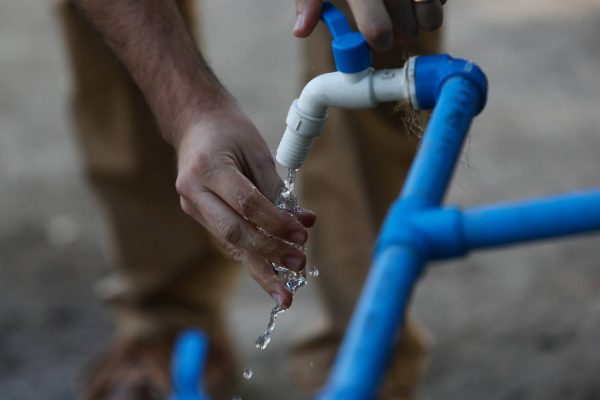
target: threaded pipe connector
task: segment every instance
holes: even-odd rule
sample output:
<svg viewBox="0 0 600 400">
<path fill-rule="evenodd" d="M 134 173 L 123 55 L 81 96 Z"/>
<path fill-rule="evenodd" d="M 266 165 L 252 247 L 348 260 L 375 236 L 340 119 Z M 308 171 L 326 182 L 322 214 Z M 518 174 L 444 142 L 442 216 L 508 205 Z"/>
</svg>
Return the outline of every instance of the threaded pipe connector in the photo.
<svg viewBox="0 0 600 400">
<path fill-rule="evenodd" d="M 327 115 L 320 117 L 311 116 L 304 113 L 297 108 L 297 100 L 292 103 L 286 119 L 287 127 L 277 150 L 276 157 L 277 162 L 283 166 L 292 169 L 299 169 L 302 165 L 308 155 L 313 141 L 321 132 L 327 118 Z"/>
</svg>

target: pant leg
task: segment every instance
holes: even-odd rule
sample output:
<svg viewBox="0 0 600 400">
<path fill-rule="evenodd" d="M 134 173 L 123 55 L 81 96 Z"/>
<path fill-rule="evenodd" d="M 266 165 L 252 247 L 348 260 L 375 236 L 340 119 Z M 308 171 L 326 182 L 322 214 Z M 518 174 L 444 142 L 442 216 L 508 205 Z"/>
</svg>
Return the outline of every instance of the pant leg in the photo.
<svg viewBox="0 0 600 400">
<path fill-rule="evenodd" d="M 75 130 L 81 146 L 87 175 L 104 208 L 112 238 L 112 248 L 115 264 L 112 275 L 100 285 L 105 298 L 116 310 L 120 333 L 130 335 L 149 335 L 190 326 L 199 326 L 207 330 L 215 347 L 226 346 L 222 323 L 222 309 L 238 268 L 220 251 L 207 232 L 182 212 L 175 189 L 176 161 L 172 149 L 161 137 L 150 111 L 135 84 L 87 21 L 69 2 L 61 1 L 59 9 L 73 74 L 73 95 L 72 102 Z M 192 1 L 180 0 L 179 4 L 185 19 L 191 26 L 194 15 Z"/>
<path fill-rule="evenodd" d="M 316 141 L 301 174 L 304 204 L 318 213 L 318 222 L 311 232 L 310 250 L 313 260 L 320 268 L 321 273 L 317 281 L 331 322 L 331 337 L 340 337 L 346 327 L 367 274 L 376 235 L 389 205 L 398 194 L 418 145 L 418 136 L 427 116 L 394 109 L 394 104 L 384 104 L 372 110 L 346 111 L 331 108 L 325 131 Z M 409 398 L 414 394 L 426 356 L 426 340 L 417 325 L 409 319 L 406 328 L 397 345 L 392 367 L 382 390 L 382 397 L 388 399 Z M 310 79 L 317 75 L 334 70 L 329 34 L 322 25 L 307 41 L 305 78 Z M 374 54 L 374 68 L 402 67 L 407 57 L 413 54 L 433 53 L 439 51 L 440 33 L 420 34 L 417 41 L 409 46 L 396 48 L 384 54 Z M 313 383 L 320 384 L 317 376 Z M 349 14 L 347 7 L 340 5 Z"/>
</svg>

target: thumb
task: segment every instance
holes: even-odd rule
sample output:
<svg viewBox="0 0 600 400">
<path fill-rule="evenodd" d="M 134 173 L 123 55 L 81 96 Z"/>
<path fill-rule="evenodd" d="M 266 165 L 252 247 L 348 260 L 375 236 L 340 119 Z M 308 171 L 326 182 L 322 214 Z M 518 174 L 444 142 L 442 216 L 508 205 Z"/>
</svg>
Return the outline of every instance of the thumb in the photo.
<svg viewBox="0 0 600 400">
<path fill-rule="evenodd" d="M 293 33 L 296 37 L 305 38 L 311 34 L 319 21 L 322 5 L 322 0 L 296 0 L 296 20 Z"/>
</svg>

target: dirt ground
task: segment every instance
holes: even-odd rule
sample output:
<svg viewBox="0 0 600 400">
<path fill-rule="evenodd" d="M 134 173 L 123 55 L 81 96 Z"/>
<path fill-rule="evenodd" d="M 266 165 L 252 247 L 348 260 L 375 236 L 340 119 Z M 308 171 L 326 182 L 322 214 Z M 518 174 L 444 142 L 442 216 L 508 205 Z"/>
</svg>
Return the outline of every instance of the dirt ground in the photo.
<svg viewBox="0 0 600 400">
<path fill-rule="evenodd" d="M 111 339 L 111 317 L 95 298 L 93 282 L 105 275 L 110 264 L 107 231 L 99 208 L 82 177 L 77 146 L 70 131 L 68 112 L 69 76 L 60 31 L 49 1 L 3 0 L 0 9 L 0 400 L 75 399 L 81 367 Z M 490 81 L 490 98 L 486 111 L 475 123 L 449 197 L 449 203 L 468 205 L 517 199 L 600 186 L 600 45 L 600 0 L 495 1 L 451 0 L 447 6 L 447 50 L 454 55 L 473 59 L 485 69 Z M 432 340 L 431 357 L 421 389 L 421 399 L 565 399 L 600 400 L 600 244 L 598 235 L 471 255 L 465 260 L 432 267 L 417 290 L 412 313 L 428 327 Z M 203 0 L 203 29 L 208 59 L 224 82 L 275 147 L 290 103 L 298 91 L 300 43 L 289 34 L 294 15 L 292 2 L 221 0 Z M 309 287 L 298 294 L 294 309 L 281 317 L 271 348 L 262 354 L 252 348 L 253 339 L 263 330 L 271 303 L 256 285 L 244 276 L 229 307 L 229 323 L 244 364 L 255 371 L 244 399 L 302 399 L 307 397 L 292 390 L 283 366 L 288 345 L 324 326 L 316 291 Z"/>
</svg>

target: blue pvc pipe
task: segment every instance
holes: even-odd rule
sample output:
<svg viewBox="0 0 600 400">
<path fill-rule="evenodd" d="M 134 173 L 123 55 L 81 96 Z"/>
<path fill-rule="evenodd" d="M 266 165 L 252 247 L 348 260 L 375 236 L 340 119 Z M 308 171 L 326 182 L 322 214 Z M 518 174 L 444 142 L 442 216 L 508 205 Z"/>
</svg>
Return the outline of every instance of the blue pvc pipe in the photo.
<svg viewBox="0 0 600 400">
<path fill-rule="evenodd" d="M 368 400 L 374 398 L 387 366 L 399 327 L 404 318 L 404 314 L 412 289 L 422 270 L 422 260 L 406 246 L 389 246 L 381 252 L 375 260 L 341 347 L 327 385 L 317 398 L 321 400 Z"/>
<path fill-rule="evenodd" d="M 600 189 L 581 192 L 524 202 L 478 208 L 464 211 L 463 217 L 464 235 L 467 248 L 474 249 L 499 246 L 555 237 L 589 232 L 600 229 Z"/>
<path fill-rule="evenodd" d="M 461 76 L 457 76 L 449 79 L 444 85 L 421 143 L 420 148 L 414 161 L 406 181 L 401 195 L 404 200 L 409 200 L 418 207 L 423 208 L 439 205 L 443 199 L 446 189 L 453 174 L 456 162 L 460 154 L 464 140 L 471 124 L 472 120 L 479 110 L 482 99 L 479 89 L 469 80 Z"/>
<path fill-rule="evenodd" d="M 202 378 L 208 354 L 208 338 L 202 331 L 195 329 L 190 329 L 183 332 L 178 338 L 173 351 L 172 374 L 173 393 L 170 398 L 173 400 L 210 400 L 207 396 L 200 391 L 200 382 Z"/>
</svg>

